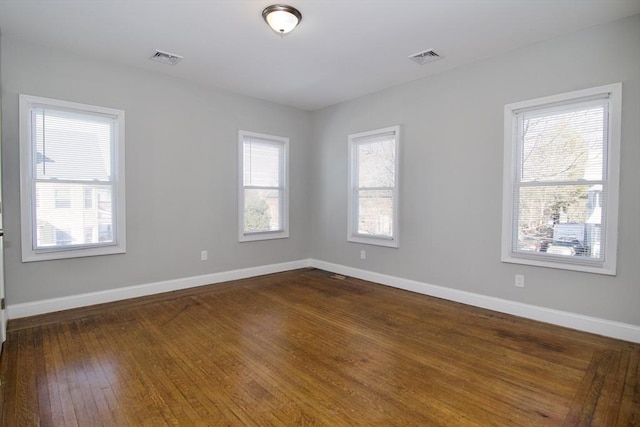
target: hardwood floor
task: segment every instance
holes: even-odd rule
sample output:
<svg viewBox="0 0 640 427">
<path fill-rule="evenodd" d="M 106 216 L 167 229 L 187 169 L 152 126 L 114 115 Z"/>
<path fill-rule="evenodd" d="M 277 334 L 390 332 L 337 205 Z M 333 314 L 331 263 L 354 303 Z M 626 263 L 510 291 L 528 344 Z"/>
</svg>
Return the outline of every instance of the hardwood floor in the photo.
<svg viewBox="0 0 640 427">
<path fill-rule="evenodd" d="M 640 426 L 640 345 L 561 328 L 309 269 L 301 270 L 13 321 L 0 363 L 2 426 L 306 425 L 537 426 Z"/>
</svg>

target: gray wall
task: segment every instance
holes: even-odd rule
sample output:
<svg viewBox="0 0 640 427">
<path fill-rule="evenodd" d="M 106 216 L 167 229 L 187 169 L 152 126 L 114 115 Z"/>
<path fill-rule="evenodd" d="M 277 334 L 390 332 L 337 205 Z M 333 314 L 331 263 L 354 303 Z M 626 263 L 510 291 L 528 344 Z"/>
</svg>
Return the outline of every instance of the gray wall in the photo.
<svg viewBox="0 0 640 427">
<path fill-rule="evenodd" d="M 640 325 L 640 116 L 640 17 L 637 16 L 516 51 L 503 56 L 310 113 L 202 87 L 174 79 L 2 38 L 3 173 L 5 205 L 7 299 L 11 304 L 312 257 L 316 259 L 453 288 L 633 324 Z M 623 82 L 623 127 L 618 275 L 614 277 L 500 263 L 503 130 L 503 104 L 619 81 Z M 125 109 L 127 116 L 127 254 L 24 264 L 20 262 L 17 93 L 23 93 Z M 346 242 L 347 134 L 397 124 L 402 125 L 400 249 L 390 249 Z M 267 242 L 236 243 L 236 130 L 241 129 L 291 137 L 291 239 Z M 526 274 L 526 288 L 520 289 L 513 286 L 515 273 Z M 211 251 L 208 262 L 198 261 L 201 248 Z M 359 260 L 360 249 L 367 249 L 367 260 Z"/>
<path fill-rule="evenodd" d="M 640 17 L 635 17 L 546 42 L 436 76 L 393 88 L 319 111 L 314 114 L 313 175 L 314 257 L 326 261 L 476 293 L 623 322 L 640 325 L 640 48 Z M 621 192 L 618 272 L 617 277 L 500 263 L 503 148 L 503 108 L 505 104 L 619 81 L 623 83 Z M 347 134 L 401 124 L 400 249 L 393 249 L 347 243 Z M 525 274 L 526 288 L 514 288 L 515 273 Z M 359 260 L 360 249 L 367 249 L 367 260 Z"/>
<path fill-rule="evenodd" d="M 14 304 L 51 298 L 308 258 L 310 254 L 306 221 L 310 202 L 308 194 L 308 174 L 310 113 L 195 85 L 176 79 L 47 49 L 3 37 L 2 42 L 4 191 L 6 238 L 6 287 L 8 304 Z M 18 108 L 18 93 L 23 93 L 126 110 L 126 156 L 127 254 L 119 255 L 25 263 L 21 263 L 20 246 Z M 291 239 L 238 244 L 237 233 L 236 158 L 237 134 L 239 129 L 290 137 Z M 200 261 L 200 250 L 209 250 L 209 261 Z"/>
</svg>

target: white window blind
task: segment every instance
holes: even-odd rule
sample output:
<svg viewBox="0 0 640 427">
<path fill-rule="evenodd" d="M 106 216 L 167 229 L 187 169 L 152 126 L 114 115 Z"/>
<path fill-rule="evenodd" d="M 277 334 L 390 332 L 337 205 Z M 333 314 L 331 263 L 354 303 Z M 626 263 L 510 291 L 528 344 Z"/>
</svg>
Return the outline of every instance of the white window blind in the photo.
<svg viewBox="0 0 640 427">
<path fill-rule="evenodd" d="M 348 241 L 394 247 L 398 247 L 398 217 L 397 213 L 398 199 L 397 185 L 398 173 L 398 148 L 399 126 L 355 134 L 349 136 L 350 193 L 348 207 L 349 212 L 348 229 Z"/>
<path fill-rule="evenodd" d="M 613 115 L 617 114 L 615 86 L 594 89 L 516 105 L 507 106 L 505 118 L 509 128 L 505 143 L 505 163 L 505 171 L 510 171 L 505 180 L 505 209 L 503 229 L 503 261 L 530 263 L 537 260 L 541 265 L 611 274 L 615 271 L 615 246 L 617 230 L 617 180 L 619 151 L 618 132 L 614 128 Z"/>
<path fill-rule="evenodd" d="M 22 208 L 27 213 L 23 226 L 23 260 L 27 261 L 118 253 L 124 252 L 124 182 L 123 165 L 124 111 L 21 95 L 21 114 Z M 101 200 L 98 204 L 91 203 L 93 199 Z"/>
<path fill-rule="evenodd" d="M 241 131 L 239 139 L 239 157 L 240 161 L 239 170 L 239 204 L 240 241 L 249 241 L 288 237 L 288 199 L 287 176 L 287 160 L 288 138 L 273 136 Z"/>
</svg>

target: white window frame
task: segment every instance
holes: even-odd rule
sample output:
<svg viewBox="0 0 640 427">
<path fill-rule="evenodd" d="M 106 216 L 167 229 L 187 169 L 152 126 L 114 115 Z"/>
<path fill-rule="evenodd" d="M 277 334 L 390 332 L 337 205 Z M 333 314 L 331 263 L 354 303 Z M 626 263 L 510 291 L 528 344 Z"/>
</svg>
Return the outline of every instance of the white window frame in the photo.
<svg viewBox="0 0 640 427">
<path fill-rule="evenodd" d="M 239 242 L 247 242 L 265 240 L 289 238 L 289 167 L 288 163 L 289 155 L 289 138 L 285 137 L 240 130 L 238 134 L 238 236 Z M 244 144 L 245 138 L 255 138 L 267 142 L 272 143 L 282 148 L 279 164 L 280 169 L 279 174 L 280 181 L 277 187 L 269 188 L 280 191 L 283 197 L 279 200 L 280 206 L 280 229 L 271 231 L 253 232 L 245 232 L 244 228 L 245 220 L 244 216 L 245 212 L 245 207 L 244 190 L 248 188 L 259 188 L 244 185 Z"/>
<path fill-rule="evenodd" d="M 348 135 L 348 163 L 349 167 L 348 178 L 348 228 L 347 241 L 352 242 L 373 245 L 395 248 L 399 248 L 399 175 L 400 125 L 394 126 Z M 382 138 L 387 138 L 392 135 L 394 139 L 395 164 L 394 171 L 394 186 L 390 188 L 385 187 L 384 189 L 392 189 L 392 207 L 393 215 L 392 222 L 392 236 L 371 235 L 358 233 L 358 193 L 360 189 L 358 182 L 358 172 L 359 167 L 357 149 L 360 144 L 370 143 Z"/>
<path fill-rule="evenodd" d="M 20 151 L 20 160 L 21 228 L 22 261 L 27 262 L 126 253 L 125 168 L 125 112 L 122 110 L 35 96 L 19 94 Z M 112 147 L 113 187 L 113 201 L 116 205 L 113 224 L 115 229 L 114 242 L 83 245 L 70 248 L 62 246 L 43 249 L 34 249 L 35 245 L 36 227 L 34 215 L 35 211 L 33 156 L 31 114 L 31 109 L 40 107 L 97 115 L 106 116 L 114 120 L 114 139 Z"/>
<path fill-rule="evenodd" d="M 621 83 L 607 85 L 509 104 L 504 107 L 504 157 L 502 239 L 501 261 L 505 262 L 609 275 L 616 275 L 618 224 L 621 122 L 621 103 L 622 87 Z M 606 157 L 603 174 L 603 182 L 606 186 L 607 202 L 603 208 L 604 227 L 603 231 L 604 259 L 600 261 L 532 252 L 516 251 L 517 225 L 515 199 L 516 182 L 518 178 L 518 154 L 520 150 L 517 134 L 517 113 L 521 111 L 565 105 L 599 98 L 608 98 L 608 139 L 604 153 Z"/>
</svg>

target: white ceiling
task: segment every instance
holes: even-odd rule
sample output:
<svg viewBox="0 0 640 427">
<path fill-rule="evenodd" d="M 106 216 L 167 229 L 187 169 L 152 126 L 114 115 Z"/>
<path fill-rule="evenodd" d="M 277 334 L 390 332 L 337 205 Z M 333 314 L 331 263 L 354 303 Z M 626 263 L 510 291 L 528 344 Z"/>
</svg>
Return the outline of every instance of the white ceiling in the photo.
<svg viewBox="0 0 640 427">
<path fill-rule="evenodd" d="M 18 38 L 36 43 L 174 76 L 214 87 L 308 110 L 313 110 L 500 54 L 506 51 L 595 25 L 640 13 L 640 0 L 289 0 L 289 4 L 299 9 L 303 16 L 301 24 L 290 34 L 282 38 L 267 27 L 261 16 L 262 9 L 273 2 L 266 0 L 0 0 L 0 31 L 4 37 Z M 182 63 L 171 66 L 148 60 L 156 48 L 184 56 Z M 433 48 L 444 57 L 438 61 L 420 66 L 409 60 L 408 55 Z"/>
</svg>

